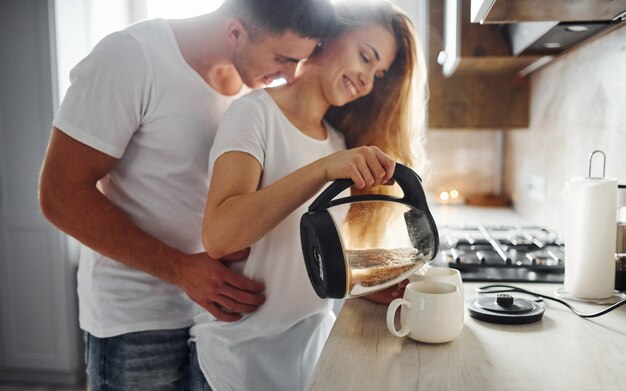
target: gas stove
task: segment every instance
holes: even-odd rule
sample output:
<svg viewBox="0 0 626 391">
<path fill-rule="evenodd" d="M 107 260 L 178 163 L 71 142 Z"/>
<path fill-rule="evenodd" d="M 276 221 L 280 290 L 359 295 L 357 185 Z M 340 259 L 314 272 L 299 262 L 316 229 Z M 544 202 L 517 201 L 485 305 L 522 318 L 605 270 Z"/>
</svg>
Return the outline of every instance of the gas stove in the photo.
<svg viewBox="0 0 626 391">
<path fill-rule="evenodd" d="M 541 227 L 516 225 L 453 225 L 439 226 L 440 242 L 440 254 L 430 263 L 439 266 L 448 266 L 460 270 L 464 281 L 490 281 L 562 283 L 564 272 L 564 245 L 555 232 Z"/>
</svg>

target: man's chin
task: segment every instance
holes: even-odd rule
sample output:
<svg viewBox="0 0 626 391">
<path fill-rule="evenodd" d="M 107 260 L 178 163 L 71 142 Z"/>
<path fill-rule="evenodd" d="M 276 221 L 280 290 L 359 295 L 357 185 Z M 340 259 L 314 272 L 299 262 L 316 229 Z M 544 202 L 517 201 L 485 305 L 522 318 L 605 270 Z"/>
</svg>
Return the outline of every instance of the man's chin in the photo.
<svg viewBox="0 0 626 391">
<path fill-rule="evenodd" d="M 274 78 L 266 76 L 263 76 L 259 82 L 260 83 L 265 87 L 266 87 L 272 84 L 275 80 Z"/>
</svg>

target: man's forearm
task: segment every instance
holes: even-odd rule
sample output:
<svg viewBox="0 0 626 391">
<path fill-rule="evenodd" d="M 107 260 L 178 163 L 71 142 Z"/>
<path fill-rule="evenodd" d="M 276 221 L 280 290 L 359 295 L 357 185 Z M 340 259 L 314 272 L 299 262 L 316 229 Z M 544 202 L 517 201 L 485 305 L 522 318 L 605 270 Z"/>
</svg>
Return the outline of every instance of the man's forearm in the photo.
<svg viewBox="0 0 626 391">
<path fill-rule="evenodd" d="M 75 187 L 61 190 L 57 187 L 52 190 L 47 188 L 41 196 L 41 203 L 44 214 L 51 222 L 61 230 L 101 254 L 133 268 L 138 269 L 153 275 L 162 280 L 171 283 L 177 283 L 179 275 L 179 266 L 184 254 L 143 231 L 118 207 L 109 200 L 94 187 Z"/>
</svg>

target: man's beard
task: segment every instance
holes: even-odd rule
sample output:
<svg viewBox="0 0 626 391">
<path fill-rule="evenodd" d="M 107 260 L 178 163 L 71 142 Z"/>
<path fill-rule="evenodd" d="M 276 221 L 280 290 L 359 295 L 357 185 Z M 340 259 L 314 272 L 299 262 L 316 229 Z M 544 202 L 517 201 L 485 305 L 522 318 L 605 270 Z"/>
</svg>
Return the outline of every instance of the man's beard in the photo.
<svg viewBox="0 0 626 391">
<path fill-rule="evenodd" d="M 266 86 L 262 81 L 262 77 L 255 78 L 250 72 L 251 66 L 249 59 L 247 57 L 240 55 L 234 55 L 233 63 L 242 81 L 247 87 L 252 88 L 258 88 Z"/>
</svg>

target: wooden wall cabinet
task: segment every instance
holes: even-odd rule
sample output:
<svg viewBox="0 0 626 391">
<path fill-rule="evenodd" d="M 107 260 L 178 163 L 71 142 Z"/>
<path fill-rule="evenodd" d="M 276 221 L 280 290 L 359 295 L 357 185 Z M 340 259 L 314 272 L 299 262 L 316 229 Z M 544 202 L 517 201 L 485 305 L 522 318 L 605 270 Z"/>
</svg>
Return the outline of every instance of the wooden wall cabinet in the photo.
<svg viewBox="0 0 626 391">
<path fill-rule="evenodd" d="M 540 58 L 540 56 L 512 56 L 509 45 L 500 25 L 487 26 L 470 23 L 470 1 L 452 0 L 430 0 L 429 5 L 429 25 L 428 50 L 429 84 L 428 127 L 432 129 L 442 128 L 489 129 L 528 128 L 529 92 L 529 83 L 527 79 L 518 76 L 518 72 Z"/>
<path fill-rule="evenodd" d="M 566 51 L 605 33 L 626 23 L 626 0 L 429 0 L 429 19 L 428 54 L 430 99 L 428 109 L 428 128 L 500 129 L 527 128 L 529 119 L 529 81 L 524 76 Z"/>
</svg>

